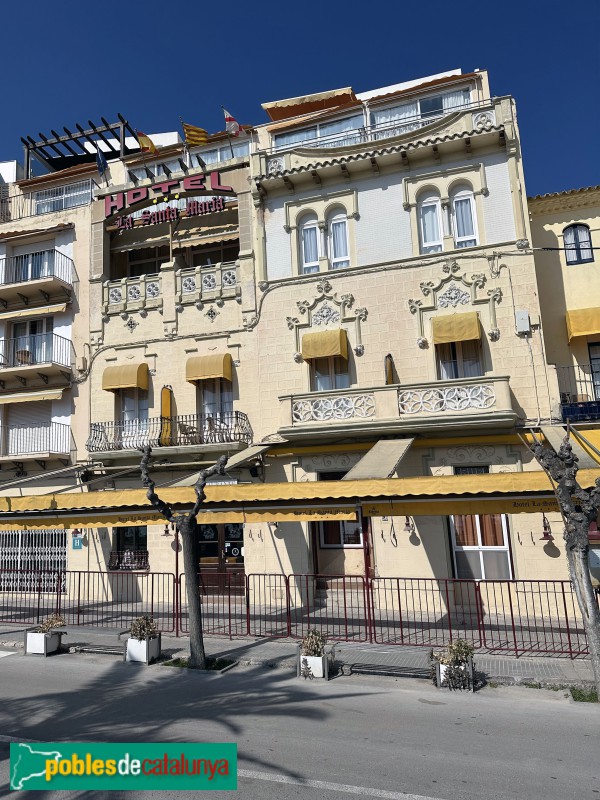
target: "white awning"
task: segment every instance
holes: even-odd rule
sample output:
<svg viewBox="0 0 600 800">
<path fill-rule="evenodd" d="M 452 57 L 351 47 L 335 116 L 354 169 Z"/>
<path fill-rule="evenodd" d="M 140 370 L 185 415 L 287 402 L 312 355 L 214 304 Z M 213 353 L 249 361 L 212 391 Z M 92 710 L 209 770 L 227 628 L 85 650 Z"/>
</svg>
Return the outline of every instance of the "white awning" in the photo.
<svg viewBox="0 0 600 800">
<path fill-rule="evenodd" d="M 414 440 L 412 437 L 407 439 L 379 440 L 341 480 L 353 480 L 382 479 L 391 477 L 401 460 L 405 456 Z"/>
</svg>

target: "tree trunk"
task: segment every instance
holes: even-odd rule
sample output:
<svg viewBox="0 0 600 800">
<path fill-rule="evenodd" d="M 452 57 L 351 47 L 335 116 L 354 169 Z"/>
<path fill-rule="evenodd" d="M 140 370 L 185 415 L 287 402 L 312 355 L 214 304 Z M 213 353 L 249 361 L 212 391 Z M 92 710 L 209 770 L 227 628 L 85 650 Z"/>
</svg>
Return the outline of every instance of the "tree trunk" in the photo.
<svg viewBox="0 0 600 800">
<path fill-rule="evenodd" d="M 202 602 L 200 589 L 199 566 L 196 526 L 195 516 L 192 520 L 187 517 L 181 517 L 178 523 L 178 529 L 181 537 L 188 608 L 190 647 L 190 666 L 201 669 L 206 669 L 206 657 L 203 638 Z"/>
<path fill-rule="evenodd" d="M 587 637 L 590 656 L 598 698 L 600 703 L 600 612 L 592 584 L 589 570 L 588 553 L 589 548 L 577 548 L 570 549 L 567 544 L 567 554 L 572 582 L 582 616 Z"/>
</svg>

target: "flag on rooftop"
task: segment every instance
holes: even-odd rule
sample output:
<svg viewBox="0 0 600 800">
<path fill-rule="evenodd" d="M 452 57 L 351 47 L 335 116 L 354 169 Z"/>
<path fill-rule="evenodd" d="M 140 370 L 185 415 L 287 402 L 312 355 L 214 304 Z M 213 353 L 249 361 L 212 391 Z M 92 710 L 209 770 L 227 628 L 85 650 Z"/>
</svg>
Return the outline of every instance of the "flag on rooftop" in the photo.
<svg viewBox="0 0 600 800">
<path fill-rule="evenodd" d="M 138 130 L 136 130 L 136 133 L 139 145 L 142 152 L 149 152 L 153 154 L 157 152 L 157 149 L 150 137 Z"/>
<path fill-rule="evenodd" d="M 96 158 L 96 162 L 98 173 L 102 176 L 104 176 L 108 169 L 108 164 L 105 156 L 101 149 L 97 145 Z"/>
<path fill-rule="evenodd" d="M 236 137 L 240 134 L 240 126 L 236 119 L 223 107 L 224 117 L 225 115 L 226 130 L 228 135 Z"/>
<path fill-rule="evenodd" d="M 208 140 L 208 136 L 207 131 L 199 127 L 188 124 L 182 121 L 183 130 L 186 144 L 190 146 L 195 146 L 205 144 Z"/>
</svg>

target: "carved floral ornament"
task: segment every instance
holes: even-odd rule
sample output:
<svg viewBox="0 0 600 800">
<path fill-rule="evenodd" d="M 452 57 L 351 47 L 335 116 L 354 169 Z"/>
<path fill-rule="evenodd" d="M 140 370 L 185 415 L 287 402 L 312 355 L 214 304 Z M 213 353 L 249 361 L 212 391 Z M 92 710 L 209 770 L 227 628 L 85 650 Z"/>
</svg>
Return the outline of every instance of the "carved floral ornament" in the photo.
<svg viewBox="0 0 600 800">
<path fill-rule="evenodd" d="M 289 330 L 294 331 L 295 345 L 294 360 L 298 363 L 302 362 L 301 347 L 301 335 L 311 328 L 341 327 L 342 323 L 354 322 L 355 328 L 355 336 L 356 344 L 353 350 L 358 357 L 364 354 L 364 347 L 362 340 L 361 324 L 367 320 L 368 312 L 365 307 L 354 307 L 354 296 L 350 294 L 341 294 L 333 293 L 331 284 L 327 279 L 322 279 L 317 282 L 316 289 L 316 296 L 311 300 L 299 300 L 296 304 L 300 316 L 288 316 L 286 320 Z"/>
<path fill-rule="evenodd" d="M 465 274 L 460 274 L 460 267 L 455 260 L 449 260 L 442 267 L 442 274 L 437 281 L 425 281 L 420 283 L 421 292 L 425 297 L 430 298 L 430 302 L 426 304 L 420 299 L 409 299 L 408 303 L 411 313 L 416 315 L 418 329 L 416 342 L 419 348 L 424 349 L 428 347 L 429 343 L 424 332 L 424 312 L 434 311 L 440 308 L 456 308 L 460 306 L 487 304 L 489 308 L 490 328 L 487 333 L 490 340 L 494 342 L 499 340 L 500 334 L 496 319 L 496 304 L 502 300 L 502 291 L 499 287 L 488 289 L 483 297 L 477 294 L 485 290 L 486 278 L 485 273 L 475 273 L 468 279 Z"/>
</svg>

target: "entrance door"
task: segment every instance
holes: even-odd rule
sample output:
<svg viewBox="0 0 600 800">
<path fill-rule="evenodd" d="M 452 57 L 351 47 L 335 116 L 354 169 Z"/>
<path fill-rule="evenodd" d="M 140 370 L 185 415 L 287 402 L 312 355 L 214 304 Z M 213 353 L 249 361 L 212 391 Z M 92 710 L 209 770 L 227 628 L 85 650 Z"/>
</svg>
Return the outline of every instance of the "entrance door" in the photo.
<svg viewBox="0 0 600 800">
<path fill-rule="evenodd" d="M 197 525 L 199 564 L 199 569 L 203 586 L 205 591 L 226 590 L 244 591 L 244 558 L 243 523 L 232 523 L 228 524 Z"/>
</svg>

